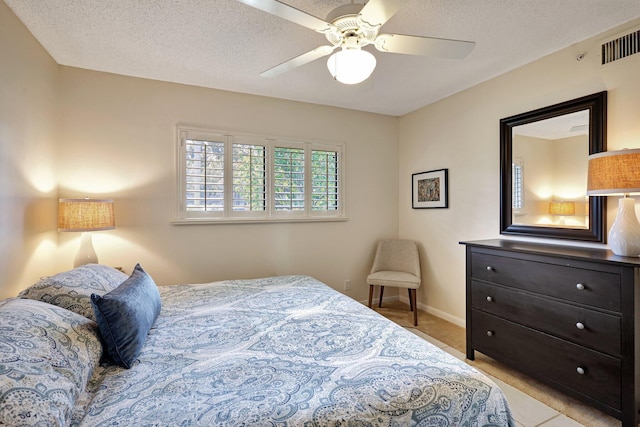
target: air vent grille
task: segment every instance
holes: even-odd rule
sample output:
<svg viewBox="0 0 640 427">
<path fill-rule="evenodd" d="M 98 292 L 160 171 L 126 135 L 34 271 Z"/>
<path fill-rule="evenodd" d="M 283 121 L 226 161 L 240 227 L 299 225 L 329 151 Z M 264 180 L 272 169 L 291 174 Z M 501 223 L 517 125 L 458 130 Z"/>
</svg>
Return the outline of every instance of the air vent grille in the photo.
<svg viewBox="0 0 640 427">
<path fill-rule="evenodd" d="M 640 52 L 640 30 L 628 34 L 602 44 L 602 65 L 604 65 L 632 55 Z"/>
</svg>

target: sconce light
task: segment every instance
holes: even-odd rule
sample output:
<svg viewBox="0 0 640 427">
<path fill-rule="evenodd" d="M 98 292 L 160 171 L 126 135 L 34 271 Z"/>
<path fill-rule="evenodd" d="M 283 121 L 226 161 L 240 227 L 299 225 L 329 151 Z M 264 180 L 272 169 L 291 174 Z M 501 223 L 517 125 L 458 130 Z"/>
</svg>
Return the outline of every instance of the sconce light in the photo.
<svg viewBox="0 0 640 427">
<path fill-rule="evenodd" d="M 610 247 L 614 254 L 622 256 L 636 257 L 640 255 L 640 226 L 635 209 L 635 200 L 628 196 L 632 193 L 640 193 L 640 149 L 625 149 L 625 150 L 597 153 L 589 156 L 588 165 L 588 172 L 587 195 L 621 195 L 625 196 L 619 200 L 617 216 L 609 232 L 608 241 Z"/>
<path fill-rule="evenodd" d="M 344 84 L 357 84 L 367 79 L 372 73 L 376 66 L 376 59 L 374 55 L 369 52 L 362 50 L 358 44 L 357 37 L 346 37 L 341 50 L 331 55 L 327 62 L 327 66 L 334 79 Z"/>
<path fill-rule="evenodd" d="M 548 211 L 550 215 L 560 216 L 559 224 L 565 224 L 564 216 L 574 216 L 576 207 L 575 202 L 571 201 L 570 202 L 564 201 L 552 201 L 549 203 L 549 207 Z"/>
<path fill-rule="evenodd" d="M 86 198 L 82 199 L 59 199 L 58 220 L 58 230 L 65 232 L 82 232 L 80 249 L 74 260 L 74 267 L 90 263 L 98 263 L 98 259 L 92 244 L 91 231 L 96 231 L 114 229 L 115 227 L 114 207 L 112 199 L 93 199 Z"/>
</svg>

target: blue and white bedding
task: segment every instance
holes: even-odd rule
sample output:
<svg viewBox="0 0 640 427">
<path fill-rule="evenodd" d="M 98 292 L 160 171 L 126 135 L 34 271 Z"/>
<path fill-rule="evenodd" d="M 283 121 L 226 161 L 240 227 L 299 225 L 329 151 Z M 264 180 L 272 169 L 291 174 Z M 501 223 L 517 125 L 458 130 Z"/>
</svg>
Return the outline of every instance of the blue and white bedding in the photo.
<svg viewBox="0 0 640 427">
<path fill-rule="evenodd" d="M 94 321 L 47 303 L 14 298 L 0 304 L 0 425 L 45 425 L 98 426 L 490 426 L 514 426 L 504 394 L 488 378 L 462 362 L 323 283 L 304 275 L 159 287 L 163 307 L 148 335 L 142 351 L 129 369 L 106 363 L 96 365 L 102 354 Z M 59 360 L 20 358 L 25 347 L 62 350 Z M 45 416 L 56 406 L 56 417 Z M 43 369 L 50 360 L 55 367 Z M 76 374 L 64 367 L 76 367 Z M 19 314 L 27 320 L 15 321 Z"/>
</svg>

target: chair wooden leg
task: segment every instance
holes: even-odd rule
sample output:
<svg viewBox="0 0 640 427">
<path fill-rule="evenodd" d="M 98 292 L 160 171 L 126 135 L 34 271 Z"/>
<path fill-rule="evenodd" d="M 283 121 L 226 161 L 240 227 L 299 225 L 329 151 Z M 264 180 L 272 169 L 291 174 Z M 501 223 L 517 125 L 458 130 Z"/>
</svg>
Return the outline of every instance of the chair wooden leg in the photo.
<svg viewBox="0 0 640 427">
<path fill-rule="evenodd" d="M 414 326 L 418 326 L 418 321 L 417 316 L 418 318 L 417 307 L 417 303 L 416 298 L 417 290 L 412 288 L 410 294 L 411 294 L 410 298 L 412 301 L 412 305 L 414 308 L 413 312 L 414 314 Z"/>
<path fill-rule="evenodd" d="M 380 286 L 379 303 L 379 308 L 383 307 L 382 306 L 383 294 L 384 290 L 384 286 Z"/>
<path fill-rule="evenodd" d="M 369 293 L 369 297 L 368 306 L 370 309 L 372 306 L 372 301 L 374 290 L 374 285 L 370 285 Z"/>
<path fill-rule="evenodd" d="M 412 289 L 408 288 L 408 293 L 410 305 L 410 311 L 414 311 L 414 308 L 412 296 Z"/>
</svg>

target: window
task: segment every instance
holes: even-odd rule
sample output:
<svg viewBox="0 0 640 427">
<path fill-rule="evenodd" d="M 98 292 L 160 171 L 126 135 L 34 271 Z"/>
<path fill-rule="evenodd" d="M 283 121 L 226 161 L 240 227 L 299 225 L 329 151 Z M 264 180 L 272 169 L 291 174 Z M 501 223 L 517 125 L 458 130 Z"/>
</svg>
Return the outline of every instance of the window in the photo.
<svg viewBox="0 0 640 427">
<path fill-rule="evenodd" d="M 325 210 L 330 211 L 338 209 L 338 198 L 339 194 L 338 189 L 339 180 L 338 175 L 338 152 L 332 151 L 312 150 L 311 170 L 312 178 L 312 210 L 317 211 Z"/>
<path fill-rule="evenodd" d="M 274 179 L 274 207 L 276 211 L 297 212 L 305 211 L 305 150 L 301 148 L 279 147 L 274 147 L 274 159 L 273 163 Z"/>
<path fill-rule="evenodd" d="M 266 149 L 264 145 L 244 144 L 234 144 L 232 149 L 233 151 L 232 170 L 233 194 L 232 199 L 233 211 L 265 211 L 266 205 Z"/>
<path fill-rule="evenodd" d="M 186 139 L 185 144 L 186 176 L 185 181 L 185 196 L 186 204 L 189 210 L 202 212 L 211 211 L 222 211 L 224 204 L 224 143 L 214 139 L 210 141 L 195 139 Z"/>
<path fill-rule="evenodd" d="M 520 210 L 524 208 L 524 198 L 523 194 L 524 190 L 523 175 L 523 159 L 515 159 L 512 164 L 512 208 L 515 210 Z"/>
<path fill-rule="evenodd" d="M 176 222 L 244 221 L 249 220 L 264 221 L 293 220 L 344 219 L 343 172 L 343 145 L 337 144 L 275 139 L 250 135 L 235 134 L 178 126 L 178 204 Z"/>
</svg>

